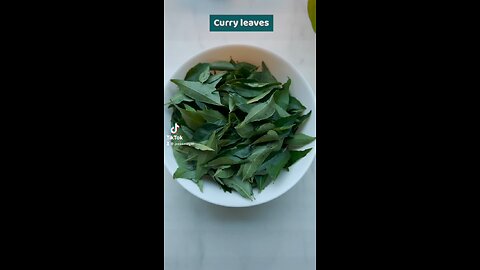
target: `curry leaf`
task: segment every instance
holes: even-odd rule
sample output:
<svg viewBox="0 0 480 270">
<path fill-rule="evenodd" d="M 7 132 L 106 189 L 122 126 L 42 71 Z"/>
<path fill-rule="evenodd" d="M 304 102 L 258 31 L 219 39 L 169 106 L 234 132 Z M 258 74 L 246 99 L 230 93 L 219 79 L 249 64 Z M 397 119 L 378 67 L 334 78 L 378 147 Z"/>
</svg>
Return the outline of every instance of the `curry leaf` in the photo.
<svg viewBox="0 0 480 270">
<path fill-rule="evenodd" d="M 214 175 L 215 176 L 219 178 L 229 178 L 233 176 L 234 174 L 234 170 L 230 168 L 220 168 L 219 170 L 218 168 Z"/>
<path fill-rule="evenodd" d="M 292 96 L 289 96 L 289 104 L 287 108 L 287 111 L 293 113 L 303 112 L 306 109 L 300 102 L 299 100 Z"/>
<path fill-rule="evenodd" d="M 197 112 L 183 109 L 175 105 L 180 112 L 188 127 L 194 130 L 195 130 L 204 124 L 205 121 L 204 120 Z"/>
<path fill-rule="evenodd" d="M 208 109 L 204 110 L 198 111 L 196 112 L 205 120 L 209 123 L 218 123 L 219 125 L 223 125 L 225 124 L 227 120 L 223 114 L 222 114 L 218 111 L 211 109 L 212 110 Z"/>
<path fill-rule="evenodd" d="M 268 118 L 274 114 L 275 110 L 275 104 L 273 101 L 273 95 L 268 101 L 264 103 L 260 103 L 254 106 L 245 118 L 243 122 L 239 125 L 244 125 L 251 122 L 258 121 Z"/>
<path fill-rule="evenodd" d="M 174 104 L 179 104 L 183 102 L 189 102 L 194 100 L 186 96 L 181 92 L 177 92 L 171 99 L 171 103 Z"/>
<path fill-rule="evenodd" d="M 185 81 L 173 79 L 171 81 L 179 86 L 180 91 L 187 96 L 195 100 L 210 104 L 223 106 L 220 101 L 220 97 L 218 93 L 211 93 L 216 90 L 214 86 L 207 84 L 203 84 L 200 82 Z"/>
<path fill-rule="evenodd" d="M 291 137 L 287 142 L 289 148 L 299 148 L 304 146 L 314 141 L 316 137 L 312 137 L 301 133 L 300 134 L 296 134 Z"/>
<path fill-rule="evenodd" d="M 215 70 L 223 70 L 221 71 L 230 70 L 234 70 L 235 68 L 233 64 L 225 61 L 216 61 L 218 62 L 213 62 L 209 64 L 210 68 L 210 69 Z"/>
<path fill-rule="evenodd" d="M 203 151 L 216 151 L 208 146 L 198 143 L 191 142 L 186 145 L 189 146 L 190 146 L 196 149 Z"/>
<path fill-rule="evenodd" d="M 223 179 L 223 181 L 228 187 L 232 188 L 238 192 L 241 196 L 251 200 L 253 200 L 253 192 L 251 184 L 247 181 L 242 181 L 238 176 L 237 178 L 236 176 L 231 178 Z"/>
<path fill-rule="evenodd" d="M 255 72 L 251 74 L 248 78 L 248 79 L 252 79 L 256 80 L 260 82 L 267 82 L 265 83 L 277 82 L 276 78 L 271 74 L 268 68 L 264 62 L 262 60 L 262 71 L 260 72 Z"/>
<path fill-rule="evenodd" d="M 278 134 L 273 130 L 269 130 L 266 134 L 259 138 L 255 141 L 252 143 L 255 144 L 272 141 L 278 140 L 279 138 Z"/>
<path fill-rule="evenodd" d="M 301 151 L 289 151 L 290 153 L 290 157 L 287 164 L 286 163 L 285 168 L 287 168 L 294 164 L 295 162 L 304 157 L 312 150 L 312 148 L 308 148 L 308 149 Z"/>
<path fill-rule="evenodd" d="M 223 156 L 210 161 L 204 166 L 209 167 L 214 167 L 224 165 L 229 165 L 240 164 L 245 162 L 247 162 L 242 159 L 238 157 L 231 155 L 227 156 Z"/>
<path fill-rule="evenodd" d="M 191 170 L 189 170 L 185 167 L 178 167 L 173 176 L 174 179 L 178 178 L 193 179 L 195 178 L 195 171 Z"/>
<path fill-rule="evenodd" d="M 247 101 L 247 104 L 250 104 L 256 102 L 260 100 L 264 97 L 268 95 L 273 89 L 272 87 L 271 89 L 269 89 L 263 93 L 258 96 Z"/>
<path fill-rule="evenodd" d="M 274 97 L 276 104 L 279 104 L 277 105 L 286 111 L 290 102 L 290 98 L 289 90 L 291 83 L 291 79 L 289 78 L 287 82 L 284 85 L 283 83 L 282 89 L 275 92 L 275 97 Z"/>
<path fill-rule="evenodd" d="M 275 179 L 277 178 L 281 171 L 288 162 L 290 157 L 290 154 L 288 150 L 284 150 L 265 163 L 267 172 L 270 177 L 270 178 Z"/>
<path fill-rule="evenodd" d="M 206 81 L 210 75 L 210 68 L 208 63 L 199 63 L 188 71 L 185 77 L 186 82 L 187 81 L 197 81 L 202 82 L 202 83 Z"/>
</svg>

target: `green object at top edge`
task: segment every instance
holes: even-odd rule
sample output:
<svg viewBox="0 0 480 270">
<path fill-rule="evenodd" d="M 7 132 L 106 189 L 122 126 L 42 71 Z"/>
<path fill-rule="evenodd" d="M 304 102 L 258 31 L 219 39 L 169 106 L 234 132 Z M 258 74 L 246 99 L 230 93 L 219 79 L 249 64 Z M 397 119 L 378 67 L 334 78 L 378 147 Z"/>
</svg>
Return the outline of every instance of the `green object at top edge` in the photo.
<svg viewBox="0 0 480 270">
<path fill-rule="evenodd" d="M 308 13 L 312 26 L 313 29 L 316 34 L 316 0 L 308 0 L 308 4 L 307 7 Z"/>
</svg>

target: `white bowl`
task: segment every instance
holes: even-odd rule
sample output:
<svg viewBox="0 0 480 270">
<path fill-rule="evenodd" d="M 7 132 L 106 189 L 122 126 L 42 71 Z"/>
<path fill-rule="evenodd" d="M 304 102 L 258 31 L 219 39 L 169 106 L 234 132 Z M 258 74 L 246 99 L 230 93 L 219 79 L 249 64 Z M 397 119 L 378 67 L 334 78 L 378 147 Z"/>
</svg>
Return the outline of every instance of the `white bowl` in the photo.
<svg viewBox="0 0 480 270">
<path fill-rule="evenodd" d="M 183 79 L 189 69 L 200 62 L 229 61 L 231 57 L 236 61 L 244 61 L 258 66 L 261 71 L 261 62 L 264 61 L 271 72 L 280 82 L 284 83 L 291 77 L 290 94 L 295 97 L 307 108 L 305 114 L 312 109 L 312 114 L 298 131 L 311 136 L 316 136 L 316 100 L 314 92 L 301 74 L 289 63 L 277 55 L 264 49 L 247 45 L 228 45 L 209 49 L 193 57 L 179 68 L 166 83 L 164 95 L 164 105 L 178 91 L 178 87 L 169 80 L 172 79 Z M 305 174 L 314 159 L 316 152 L 316 140 L 300 149 L 313 148 L 305 157 L 299 160 L 289 168 L 289 171 L 283 170 L 275 181 L 267 186 L 260 194 L 255 187 L 253 201 L 244 198 L 234 191 L 230 193 L 223 191 L 218 184 L 208 181 L 204 182 L 203 193 L 195 183 L 187 179 L 175 179 L 179 184 L 191 193 L 201 199 L 214 204 L 229 207 L 247 207 L 261 204 L 273 200 L 291 189 Z M 165 166 L 172 176 L 178 167 L 173 155 L 173 150 L 171 146 L 167 146 L 167 135 L 170 135 L 172 110 L 164 106 L 164 124 Z M 312 182 L 316 179 L 308 179 Z"/>
</svg>

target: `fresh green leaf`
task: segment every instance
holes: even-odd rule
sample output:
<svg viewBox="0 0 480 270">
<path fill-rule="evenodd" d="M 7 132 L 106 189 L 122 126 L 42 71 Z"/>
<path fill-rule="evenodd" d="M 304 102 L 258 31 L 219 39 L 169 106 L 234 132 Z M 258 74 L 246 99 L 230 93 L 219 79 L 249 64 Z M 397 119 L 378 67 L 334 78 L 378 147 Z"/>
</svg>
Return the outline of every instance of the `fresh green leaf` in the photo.
<svg viewBox="0 0 480 270">
<path fill-rule="evenodd" d="M 195 100 L 209 104 L 218 105 L 222 106 L 218 92 L 212 93 L 216 90 L 215 87 L 209 84 L 203 84 L 200 82 L 185 81 L 173 79 L 171 81 L 179 86 L 180 91 L 187 96 Z"/>
<path fill-rule="evenodd" d="M 301 133 L 300 134 L 296 134 L 291 137 L 291 138 L 287 140 L 287 144 L 289 148 L 299 148 L 304 146 L 314 141 L 316 137 L 312 137 Z"/>
<path fill-rule="evenodd" d="M 215 150 L 205 145 L 199 143 L 191 142 L 186 145 L 202 151 L 215 151 Z"/>
<path fill-rule="evenodd" d="M 258 188 L 260 192 L 265 189 L 266 186 L 271 182 L 271 178 L 266 174 L 264 175 L 255 175 L 255 181 Z"/>
<path fill-rule="evenodd" d="M 266 123 L 261 125 L 256 129 L 255 134 L 258 135 L 266 133 L 270 130 L 274 129 L 276 126 L 272 123 Z"/>
<path fill-rule="evenodd" d="M 229 178 L 233 176 L 234 174 L 234 170 L 230 168 L 220 168 L 219 170 L 218 168 L 214 175 L 215 176 L 219 178 Z"/>
<path fill-rule="evenodd" d="M 245 138 L 249 138 L 255 135 L 255 130 L 253 125 L 249 123 L 244 123 L 246 124 L 241 124 L 236 126 L 235 129 L 238 134 L 240 137 Z"/>
<path fill-rule="evenodd" d="M 247 181 L 242 181 L 239 177 L 235 176 L 231 178 L 223 179 L 223 181 L 228 187 L 232 188 L 238 192 L 241 196 L 251 200 L 253 200 L 253 192 L 251 184 Z"/>
<path fill-rule="evenodd" d="M 269 94 L 273 89 L 274 88 L 270 89 L 256 97 L 251 99 L 247 101 L 247 104 L 250 104 L 256 102 L 260 100 Z"/>
<path fill-rule="evenodd" d="M 209 78 L 210 74 L 210 69 L 209 64 L 205 63 L 199 63 L 188 71 L 185 77 L 185 81 L 198 81 L 202 83 L 206 81 Z"/>
<path fill-rule="evenodd" d="M 277 133 L 273 130 L 269 130 L 266 134 L 259 138 L 255 141 L 254 140 L 253 144 L 263 143 L 266 142 L 279 140 L 279 137 Z"/>
<path fill-rule="evenodd" d="M 255 72 L 251 74 L 248 78 L 249 79 L 253 79 L 258 81 L 259 82 L 269 83 L 273 82 L 277 82 L 276 78 L 271 74 L 268 68 L 264 62 L 262 60 L 262 71 L 260 72 Z"/>
<path fill-rule="evenodd" d="M 268 101 L 264 103 L 260 103 L 254 106 L 248 114 L 240 125 L 241 126 L 251 122 L 258 121 L 268 118 L 274 114 L 275 110 L 275 104 L 273 100 L 273 95 Z"/>
<path fill-rule="evenodd" d="M 194 100 L 186 96 L 181 92 L 177 92 L 170 100 L 172 104 L 179 104 L 183 102 L 190 102 Z"/>
<path fill-rule="evenodd" d="M 275 104 L 275 109 L 279 116 L 282 117 L 286 117 L 290 116 L 290 114 L 284 110 L 284 109 L 277 104 Z"/>
<path fill-rule="evenodd" d="M 312 148 L 308 148 L 308 149 L 301 151 L 289 151 L 290 155 L 290 157 L 287 164 L 286 163 L 285 168 L 287 168 L 294 164 L 295 162 L 304 157 L 312 150 Z"/>
<path fill-rule="evenodd" d="M 211 70 L 219 70 L 223 71 L 230 70 L 235 70 L 235 69 L 234 65 L 228 62 L 222 61 L 216 61 L 218 62 L 213 62 L 209 64 Z"/>
<path fill-rule="evenodd" d="M 225 116 L 221 113 L 218 111 L 211 109 L 204 109 L 206 110 L 197 111 L 197 112 L 203 119 L 209 123 L 217 123 L 218 125 L 222 125 L 226 124 L 227 120 Z"/>
<path fill-rule="evenodd" d="M 290 97 L 289 90 L 291 83 L 291 79 L 289 78 L 287 82 L 284 85 L 283 83 L 282 89 L 279 90 L 275 92 L 274 97 L 275 103 L 284 110 L 287 110 L 288 106 L 290 102 Z"/>
<path fill-rule="evenodd" d="M 306 109 L 300 102 L 299 100 L 292 96 L 290 96 L 289 99 L 289 104 L 287 108 L 287 112 L 294 113 L 299 113 L 303 112 Z"/>
<path fill-rule="evenodd" d="M 275 156 L 271 159 L 264 163 L 267 173 L 271 179 L 275 179 L 277 178 L 281 171 L 288 162 L 290 157 L 290 154 L 288 150 L 284 150 Z"/>
<path fill-rule="evenodd" d="M 207 167 L 216 167 L 224 165 L 232 165 L 245 163 L 246 161 L 238 157 L 231 155 L 227 156 L 223 156 L 212 160 L 205 165 Z"/>
<path fill-rule="evenodd" d="M 202 193 L 203 191 L 203 187 L 204 181 L 201 179 L 200 179 L 196 182 L 197 184 L 197 185 L 199 188 Z"/>
<path fill-rule="evenodd" d="M 257 170 L 274 149 L 278 146 L 278 142 L 273 142 L 275 143 L 270 143 L 266 145 L 258 146 L 253 150 L 251 155 L 247 158 L 248 162 L 241 165 L 240 170 L 242 178 L 242 180 L 244 180 L 254 176 L 254 175 Z"/>
<path fill-rule="evenodd" d="M 215 74 L 211 74 L 209 78 L 207 79 L 206 83 L 210 84 L 215 82 L 218 81 L 223 78 L 223 76 L 227 73 L 225 72 L 219 72 Z"/>
<path fill-rule="evenodd" d="M 191 111 L 183 109 L 175 105 L 178 110 L 179 110 L 181 114 L 183 119 L 189 128 L 195 130 L 204 124 L 205 121 L 204 120 L 201 115 L 194 111 Z"/>
<path fill-rule="evenodd" d="M 174 179 L 178 178 L 193 179 L 195 178 L 195 171 L 187 169 L 186 167 L 178 167 L 173 176 Z"/>
</svg>

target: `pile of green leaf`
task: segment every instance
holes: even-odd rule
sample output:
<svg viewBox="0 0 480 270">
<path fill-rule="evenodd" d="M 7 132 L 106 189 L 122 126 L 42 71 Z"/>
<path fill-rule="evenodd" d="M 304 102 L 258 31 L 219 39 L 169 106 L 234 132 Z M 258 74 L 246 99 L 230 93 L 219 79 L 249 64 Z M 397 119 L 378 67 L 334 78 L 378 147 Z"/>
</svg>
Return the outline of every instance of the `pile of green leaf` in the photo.
<svg viewBox="0 0 480 270">
<path fill-rule="evenodd" d="M 258 188 L 260 192 L 278 177 L 282 169 L 286 169 L 294 163 L 308 154 L 311 148 L 301 151 L 292 150 L 310 144 L 315 138 L 301 133 L 295 134 L 299 127 L 312 113 L 303 114 L 306 109 L 300 102 L 289 93 L 290 79 L 285 83 L 278 82 L 262 61 L 262 71 L 257 71 L 258 67 L 248 63 L 231 61 L 228 62 L 199 63 L 188 71 L 184 80 L 171 79 L 180 89 L 168 104 L 173 111 L 171 122 L 172 128 L 177 122 L 180 126 L 176 134 L 181 140 L 172 141 L 174 155 L 179 167 L 174 174 L 174 178 L 184 178 L 193 180 L 203 192 L 203 181 L 214 181 L 225 191 L 236 190 L 241 196 L 253 200 L 252 188 Z"/>
</svg>

